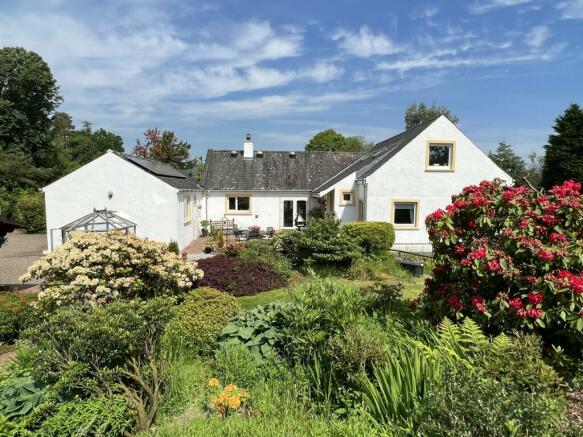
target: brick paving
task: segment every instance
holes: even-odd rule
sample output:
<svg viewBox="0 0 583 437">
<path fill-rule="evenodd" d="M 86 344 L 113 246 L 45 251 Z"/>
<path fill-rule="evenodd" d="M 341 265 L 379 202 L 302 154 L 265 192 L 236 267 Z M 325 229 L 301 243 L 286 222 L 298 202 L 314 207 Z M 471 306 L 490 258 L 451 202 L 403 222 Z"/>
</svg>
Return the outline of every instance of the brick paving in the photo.
<svg viewBox="0 0 583 437">
<path fill-rule="evenodd" d="M 0 285 L 19 284 L 18 277 L 23 274 L 32 263 L 43 256 L 43 252 L 47 247 L 47 238 L 45 234 L 27 234 L 20 230 L 15 230 L 14 232 L 7 234 L 8 241 L 0 248 Z"/>
</svg>

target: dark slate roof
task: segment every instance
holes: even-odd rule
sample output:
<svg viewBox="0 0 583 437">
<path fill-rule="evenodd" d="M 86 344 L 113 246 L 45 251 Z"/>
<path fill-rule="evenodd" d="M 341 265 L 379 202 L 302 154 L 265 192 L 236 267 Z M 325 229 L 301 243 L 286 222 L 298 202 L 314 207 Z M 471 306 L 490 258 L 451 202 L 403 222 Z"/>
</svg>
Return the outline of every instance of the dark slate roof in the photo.
<svg viewBox="0 0 583 437">
<path fill-rule="evenodd" d="M 358 160 L 335 175 L 324 183 L 316 187 L 314 191 L 319 192 L 325 190 L 352 173 L 356 172 L 356 179 L 365 178 L 371 174 L 394 156 L 430 125 L 434 122 L 431 121 L 405 131 L 390 138 L 376 144 L 365 154 Z"/>
<path fill-rule="evenodd" d="M 135 165 L 175 188 L 182 190 L 191 190 L 200 188 L 196 181 L 195 181 L 169 164 L 149 159 L 141 158 L 130 155 L 113 152 L 123 159 Z"/>
<path fill-rule="evenodd" d="M 314 151 L 310 152 L 264 151 L 260 158 L 256 151 L 253 158 L 245 159 L 240 150 L 234 157 L 231 150 L 212 150 L 208 151 L 201 184 L 205 189 L 212 190 L 254 191 L 267 190 L 311 191 L 362 157 L 363 153 L 343 152 L 330 152 Z M 290 157 L 290 153 L 295 153 L 294 157 Z"/>
</svg>

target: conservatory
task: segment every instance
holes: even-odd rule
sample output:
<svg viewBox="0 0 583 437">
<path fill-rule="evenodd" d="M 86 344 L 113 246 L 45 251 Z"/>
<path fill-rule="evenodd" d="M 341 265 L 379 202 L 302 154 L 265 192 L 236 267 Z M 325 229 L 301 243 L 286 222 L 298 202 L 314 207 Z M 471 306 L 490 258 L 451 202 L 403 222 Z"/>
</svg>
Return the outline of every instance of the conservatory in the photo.
<svg viewBox="0 0 583 437">
<path fill-rule="evenodd" d="M 116 214 L 116 211 L 112 211 L 107 209 L 99 210 L 94 209 L 92 213 L 86 215 L 60 228 L 62 237 L 62 241 L 64 244 L 67 240 L 70 232 L 80 231 L 85 232 L 94 232 L 99 233 L 108 232 L 113 230 L 123 232 L 127 234 L 135 234 L 136 230 L 136 223 L 130 221 Z"/>
</svg>

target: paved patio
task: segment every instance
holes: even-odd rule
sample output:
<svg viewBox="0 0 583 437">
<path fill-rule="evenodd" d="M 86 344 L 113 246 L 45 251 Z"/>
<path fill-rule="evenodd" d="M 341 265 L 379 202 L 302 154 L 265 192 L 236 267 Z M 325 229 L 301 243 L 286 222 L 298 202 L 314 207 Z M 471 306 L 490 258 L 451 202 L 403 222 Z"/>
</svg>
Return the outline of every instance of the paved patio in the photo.
<svg viewBox="0 0 583 437">
<path fill-rule="evenodd" d="M 209 237 L 205 237 L 201 236 L 194 240 L 192 242 L 182 249 L 181 254 L 183 258 L 189 261 L 192 261 L 211 257 L 215 255 L 214 253 L 208 254 L 204 253 L 204 247 L 208 245 Z"/>
<path fill-rule="evenodd" d="M 47 247 L 47 240 L 45 234 L 27 234 L 20 230 L 17 230 L 7 235 L 8 241 L 0 249 L 0 285 L 4 285 L 19 284 L 18 277 L 23 274 L 32 263 L 43 256 L 43 252 Z"/>
</svg>

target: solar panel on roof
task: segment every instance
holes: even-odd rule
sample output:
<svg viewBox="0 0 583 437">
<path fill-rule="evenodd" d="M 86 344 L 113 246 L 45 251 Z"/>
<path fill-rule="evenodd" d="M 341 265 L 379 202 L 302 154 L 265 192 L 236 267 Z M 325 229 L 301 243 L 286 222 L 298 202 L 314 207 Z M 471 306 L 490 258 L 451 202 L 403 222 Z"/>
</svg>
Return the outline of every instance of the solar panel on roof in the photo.
<svg viewBox="0 0 583 437">
<path fill-rule="evenodd" d="M 180 178 L 186 178 L 186 176 L 178 170 L 168 164 L 163 163 L 146 159 L 139 158 L 134 156 L 126 156 L 127 159 L 150 172 L 156 175 L 163 176 L 175 177 Z"/>
</svg>

